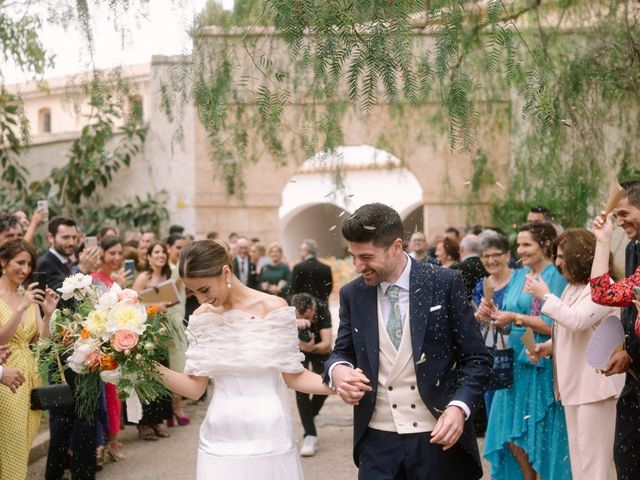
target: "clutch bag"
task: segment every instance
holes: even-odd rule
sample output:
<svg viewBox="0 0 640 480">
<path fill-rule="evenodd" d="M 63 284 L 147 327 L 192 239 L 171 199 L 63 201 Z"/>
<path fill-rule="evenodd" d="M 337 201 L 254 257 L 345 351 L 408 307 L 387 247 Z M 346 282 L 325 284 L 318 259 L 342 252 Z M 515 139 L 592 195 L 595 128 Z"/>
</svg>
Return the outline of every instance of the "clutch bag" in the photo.
<svg viewBox="0 0 640 480">
<path fill-rule="evenodd" d="M 47 410 L 51 408 L 70 407 L 74 405 L 74 399 L 73 394 L 69 385 L 64 383 L 43 386 L 32 390 L 30 395 L 31 405 L 31 409 L 36 410 Z"/>
</svg>

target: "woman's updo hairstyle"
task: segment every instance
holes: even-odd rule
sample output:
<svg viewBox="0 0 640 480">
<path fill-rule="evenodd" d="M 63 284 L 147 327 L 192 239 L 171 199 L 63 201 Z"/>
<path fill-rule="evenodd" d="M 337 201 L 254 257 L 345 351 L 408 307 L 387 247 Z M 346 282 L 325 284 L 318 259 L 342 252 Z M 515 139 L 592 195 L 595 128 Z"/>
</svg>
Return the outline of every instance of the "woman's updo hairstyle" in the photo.
<svg viewBox="0 0 640 480">
<path fill-rule="evenodd" d="M 224 243 L 213 240 L 200 240 L 191 242 L 182 249 L 179 260 L 178 267 L 178 273 L 181 278 L 210 278 L 219 276 L 222 272 L 223 267 L 226 265 L 232 269 L 232 258 L 230 254 L 228 246 Z"/>
<path fill-rule="evenodd" d="M 544 253 L 545 257 L 549 259 L 553 259 L 553 243 L 558 236 L 555 227 L 550 223 L 527 223 L 517 228 L 518 233 L 523 232 L 529 232 L 535 242 L 539 244 Z"/>
</svg>

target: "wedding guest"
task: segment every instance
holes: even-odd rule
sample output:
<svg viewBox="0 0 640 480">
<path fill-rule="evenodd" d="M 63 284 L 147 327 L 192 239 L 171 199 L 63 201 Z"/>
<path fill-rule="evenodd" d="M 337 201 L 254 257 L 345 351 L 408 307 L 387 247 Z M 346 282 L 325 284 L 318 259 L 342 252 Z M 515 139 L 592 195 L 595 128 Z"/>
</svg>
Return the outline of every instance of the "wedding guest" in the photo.
<svg viewBox="0 0 640 480">
<path fill-rule="evenodd" d="M 304 367 L 318 374 L 322 374 L 324 370 L 324 363 L 328 358 L 331 351 L 332 339 L 332 333 L 331 318 L 326 316 L 318 309 L 316 300 L 310 294 L 300 293 L 292 296 L 290 303 L 296 310 L 296 318 L 307 320 L 309 324 L 306 329 L 301 330 L 307 334 L 300 339 L 299 346 L 305 357 L 302 363 Z M 300 456 L 314 456 L 316 452 L 318 437 L 314 419 L 319 413 L 327 397 L 326 395 L 312 395 L 302 392 L 296 392 L 296 399 L 298 410 L 304 431 L 303 440 L 300 449 Z"/>
<path fill-rule="evenodd" d="M 211 377 L 215 385 L 211 405 L 199 430 L 200 438 L 197 456 L 197 479 L 224 478 L 246 479 L 250 478 L 300 480 L 304 477 L 297 453 L 285 384 L 293 389 L 313 394 L 333 394 L 320 377 L 303 368 L 298 344 L 295 313 L 283 299 L 248 288 L 232 272 L 232 260 L 226 247 L 213 240 L 194 241 L 184 249 L 179 264 L 180 276 L 201 304 L 189 321 L 193 338 L 187 351 L 187 363 L 184 375 L 159 366 L 164 385 L 178 394 L 196 400 L 204 393 Z"/>
<path fill-rule="evenodd" d="M 12 369 L 18 369 L 24 376 L 24 384 L 18 376 L 10 386 L 10 390 L 0 388 L 0 461 L 0 475 L 3 480 L 24 480 L 27 476 L 27 468 L 30 449 L 40 424 L 40 411 L 30 409 L 30 393 L 39 383 L 36 371 L 36 360 L 31 348 L 38 338 L 49 336 L 49 321 L 59 299 L 58 295 L 51 289 L 42 290 L 37 288 L 37 283 L 31 283 L 31 276 L 37 261 L 36 252 L 30 244 L 22 239 L 13 239 L 0 244 L 0 265 L 2 269 L 0 276 L 0 344 L 10 344 L 11 354 L 4 365 L 7 370 L 8 379 Z M 38 306 L 42 309 L 43 317 Z"/>
<path fill-rule="evenodd" d="M 488 274 L 480 258 L 481 249 L 479 236 L 472 234 L 467 234 L 461 241 L 459 251 L 460 257 L 460 261 L 450 266 L 450 268 L 460 271 L 466 289 L 470 300 L 474 290 L 479 280 Z"/>
<path fill-rule="evenodd" d="M 113 236 L 107 236 L 102 238 L 100 245 L 102 252 L 102 262 L 97 271 L 91 274 L 95 284 L 107 291 L 115 282 L 124 289 L 129 281 L 124 270 L 123 244 L 119 237 Z M 102 450 L 100 441 L 97 454 L 98 468 L 104 461 L 104 454 L 108 455 L 112 460 L 117 461 L 127 458 L 122 451 L 123 444 L 118 441 L 118 435 L 121 429 L 122 409 L 122 403 L 119 398 L 119 394 L 115 385 L 110 383 L 104 383 L 107 413 L 106 436 L 106 444 Z"/>
<path fill-rule="evenodd" d="M 147 260 L 147 251 L 149 246 L 157 241 L 156 238 L 155 232 L 149 230 L 145 230 L 141 232 L 141 234 L 138 243 L 139 270 L 142 271 L 145 269 Z"/>
<path fill-rule="evenodd" d="M 640 479 L 640 385 L 637 366 L 640 362 L 640 321 L 638 317 L 638 306 L 634 301 L 633 286 L 640 287 L 640 181 L 622 183 L 626 195 L 613 208 L 613 216 L 619 226 L 623 228 L 630 241 L 626 248 L 625 257 L 626 261 L 625 278 L 618 282 L 612 284 L 608 271 L 613 226 L 603 211 L 591 224 L 597 241 L 590 283 L 594 302 L 605 305 L 623 307 L 621 319 L 625 333 L 625 341 L 624 348 L 616 350 L 603 370 L 604 375 L 626 373 L 625 385 L 617 402 L 614 450 L 614 459 L 619 480 Z"/>
<path fill-rule="evenodd" d="M 589 277 L 596 244 L 595 236 L 584 228 L 568 229 L 554 243 L 556 266 L 569 283 L 560 297 L 553 294 L 543 279 L 529 275 L 525 283 L 525 290 L 543 301 L 542 314 L 553 318 L 553 346 L 550 341 L 535 347 L 539 357 L 551 355 L 555 374 L 554 378 L 557 395 L 565 410 L 569 443 L 572 476 L 574 480 L 609 480 L 613 456 L 616 402 L 624 383 L 623 375 L 607 377 L 600 374 L 586 362 L 586 350 L 594 330 L 604 318 L 618 313 L 615 308 L 598 305 L 592 301 Z"/>
<path fill-rule="evenodd" d="M 449 268 L 451 267 L 460 260 L 459 243 L 455 240 L 449 237 L 445 237 L 437 243 L 435 254 L 442 267 Z"/>
<path fill-rule="evenodd" d="M 179 292 L 180 301 L 173 306 L 169 307 L 168 312 L 175 324 L 175 327 L 184 334 L 185 330 L 185 320 L 186 294 L 184 284 L 180 279 L 178 273 L 178 264 L 180 253 L 187 243 L 186 239 L 181 234 L 171 234 L 167 241 L 169 264 L 171 271 L 171 279 L 176 282 L 176 286 Z M 180 372 L 184 371 L 185 361 L 185 353 L 187 345 L 183 335 L 173 346 L 169 348 L 169 365 L 172 370 Z M 167 426 L 174 427 L 174 417 L 178 426 L 185 426 L 190 423 L 190 419 L 184 411 L 182 403 L 182 397 L 176 395 L 172 401 L 173 418 L 167 420 Z"/>
<path fill-rule="evenodd" d="M 68 454 L 70 448 L 74 448 L 70 464 L 72 478 L 94 479 L 96 470 L 96 417 L 81 418 L 76 415 L 74 406 L 50 409 L 50 438 L 45 476 L 45 480 L 60 480 L 69 462 Z M 44 273 L 43 283 L 55 291 L 62 286 L 64 279 L 75 272 L 89 273 L 97 269 L 100 263 L 101 253 L 99 247 L 86 248 L 80 255 L 80 261 L 77 266 L 73 264 L 72 258 L 75 252 L 76 240 L 78 233 L 75 220 L 63 217 L 55 217 L 48 223 L 48 238 L 50 249 L 38 259 L 37 270 Z M 64 375 L 75 396 L 75 385 L 76 373 L 69 369 L 65 369 Z M 68 302 L 60 301 L 61 306 L 67 306 Z"/>
<path fill-rule="evenodd" d="M 249 241 L 243 237 L 239 237 L 235 243 L 235 245 L 237 252 L 234 258 L 233 267 L 234 275 L 245 285 L 251 288 L 257 288 L 258 282 L 255 264 L 251 262 L 249 255 Z"/>
<path fill-rule="evenodd" d="M 536 342 L 541 343 L 547 340 L 551 333 L 552 320 L 541 313 L 541 302 L 524 289 L 527 274 L 543 278 L 553 294 L 560 296 L 567 283 L 552 262 L 552 244 L 557 235 L 553 226 L 548 223 L 520 225 L 517 236 L 517 251 L 524 267 L 514 271 L 506 288 L 502 309 L 490 314 L 497 327 L 511 326 L 509 345 L 514 350 L 513 383 L 510 388 L 497 391 L 492 402 L 487 431 L 484 456 L 492 464 L 492 478 L 499 480 L 524 477 L 525 480 L 535 480 L 537 476 L 544 479 L 571 479 L 571 474 L 565 416 L 562 405 L 554 399 L 552 365 L 549 359 L 542 359 L 536 366 L 528 359 L 521 338 L 528 327 L 532 330 Z"/>
<path fill-rule="evenodd" d="M 21 224 L 23 232 L 23 238 L 29 243 L 33 244 L 33 242 L 37 229 L 47 217 L 48 212 L 42 208 L 36 208 L 30 221 L 25 212 L 21 211 L 16 211 L 14 214 Z"/>
<path fill-rule="evenodd" d="M 291 273 L 288 265 L 282 261 L 283 255 L 283 250 L 280 244 L 276 243 L 272 243 L 268 249 L 268 253 L 271 260 L 270 264 L 264 266 L 259 275 L 259 284 L 262 291 L 285 298 L 288 293 L 288 289 Z"/>
<path fill-rule="evenodd" d="M 148 288 L 157 286 L 161 283 L 171 278 L 172 273 L 168 261 L 168 253 L 165 245 L 159 241 L 149 245 L 146 252 L 146 270 L 138 275 L 132 288 L 139 293 Z M 166 438 L 170 435 L 162 427 L 163 421 L 173 419 L 172 400 L 162 398 L 143 406 L 143 416 L 138 425 L 139 438 L 148 441 L 156 441 L 160 438 Z M 160 357 L 167 363 L 168 352 L 159 352 Z M 168 305 L 163 303 L 158 305 L 161 310 L 166 312 Z"/>
<path fill-rule="evenodd" d="M 409 255 L 419 261 L 427 261 L 428 257 L 427 246 L 427 240 L 425 234 L 422 232 L 415 231 L 411 236 L 409 240 L 409 244 L 408 249 Z"/>
<path fill-rule="evenodd" d="M 255 242 L 257 243 L 252 243 L 249 249 L 249 256 L 251 260 L 256 266 L 256 272 L 259 277 L 261 271 L 264 266 L 269 264 L 271 261 L 270 257 L 267 256 L 267 249 L 261 242 Z"/>
<path fill-rule="evenodd" d="M 22 228 L 18 219 L 15 215 L 0 213 L 0 245 L 6 241 L 17 238 L 21 238 L 23 233 Z"/>
<path fill-rule="evenodd" d="M 108 236 L 119 237 L 120 233 L 118 228 L 113 226 L 103 226 L 99 231 L 97 235 L 97 239 L 100 243 L 104 238 Z"/>
<path fill-rule="evenodd" d="M 506 348 L 508 343 L 505 339 L 505 334 L 508 339 L 508 331 L 504 334 L 502 329 L 498 329 L 492 322 L 491 313 L 502 309 L 505 292 L 513 271 L 509 266 L 510 246 L 508 239 L 500 234 L 492 236 L 487 236 L 481 244 L 481 253 L 480 258 L 489 275 L 479 280 L 472 295 L 472 301 L 479 307 L 474 316 L 483 324 L 482 330 L 485 340 L 485 345 L 492 347 Z M 489 416 L 495 390 L 487 390 L 484 397 L 487 417 Z M 484 299 L 484 290 L 486 281 L 490 283 L 494 291 L 491 299 Z M 494 337 L 498 341 L 498 345 L 494 345 Z"/>
</svg>

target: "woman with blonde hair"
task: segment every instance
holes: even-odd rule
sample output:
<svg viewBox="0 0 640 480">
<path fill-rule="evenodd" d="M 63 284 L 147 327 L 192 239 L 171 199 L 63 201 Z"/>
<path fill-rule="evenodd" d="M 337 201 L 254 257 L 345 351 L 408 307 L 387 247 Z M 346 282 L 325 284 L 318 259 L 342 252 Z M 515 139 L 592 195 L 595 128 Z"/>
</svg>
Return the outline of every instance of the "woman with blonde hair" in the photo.
<svg viewBox="0 0 640 480">
<path fill-rule="evenodd" d="M 279 243 L 275 242 L 269 245 L 267 252 L 272 261 L 263 267 L 260 272 L 258 280 L 262 291 L 283 297 L 287 297 L 288 288 L 290 280 L 291 271 L 288 265 L 282 261 L 283 257 L 283 249 Z"/>
</svg>

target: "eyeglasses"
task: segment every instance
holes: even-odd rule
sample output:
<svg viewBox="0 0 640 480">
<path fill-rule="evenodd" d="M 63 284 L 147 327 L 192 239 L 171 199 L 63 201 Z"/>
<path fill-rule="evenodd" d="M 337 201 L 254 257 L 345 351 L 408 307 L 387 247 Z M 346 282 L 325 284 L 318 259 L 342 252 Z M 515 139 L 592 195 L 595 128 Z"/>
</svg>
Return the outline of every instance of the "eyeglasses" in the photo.
<svg viewBox="0 0 640 480">
<path fill-rule="evenodd" d="M 506 252 L 501 252 L 503 253 L 489 254 L 485 254 L 481 255 L 481 259 L 484 260 L 496 260 L 500 258 L 501 256 L 505 255 Z"/>
</svg>

